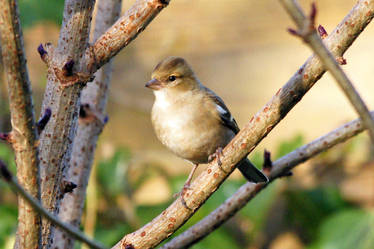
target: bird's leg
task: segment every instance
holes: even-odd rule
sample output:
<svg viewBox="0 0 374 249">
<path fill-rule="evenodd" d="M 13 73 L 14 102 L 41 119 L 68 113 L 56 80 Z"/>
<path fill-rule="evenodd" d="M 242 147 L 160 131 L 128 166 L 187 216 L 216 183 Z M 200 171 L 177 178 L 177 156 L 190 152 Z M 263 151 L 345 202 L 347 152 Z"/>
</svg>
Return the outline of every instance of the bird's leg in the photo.
<svg viewBox="0 0 374 249">
<path fill-rule="evenodd" d="M 189 189 L 192 178 L 196 170 L 199 165 L 200 164 L 194 164 L 194 166 L 189 175 L 182 189 L 177 195 L 179 194 L 181 197 L 181 201 L 184 206 L 188 209 L 190 210 L 190 209 L 187 205 L 184 199 L 184 195 L 187 190 Z"/>
<path fill-rule="evenodd" d="M 216 158 L 217 159 L 217 163 L 220 168 L 223 172 L 227 172 L 221 167 L 221 165 L 222 167 L 221 156 L 225 156 L 223 155 L 223 151 L 222 147 L 218 147 L 216 150 L 216 152 L 212 154 L 208 157 L 208 161 L 210 162 Z"/>
<path fill-rule="evenodd" d="M 189 175 L 184 185 L 183 189 L 188 189 L 190 185 L 192 178 L 196 170 L 199 165 L 200 164 L 194 164 L 194 166 Z"/>
</svg>

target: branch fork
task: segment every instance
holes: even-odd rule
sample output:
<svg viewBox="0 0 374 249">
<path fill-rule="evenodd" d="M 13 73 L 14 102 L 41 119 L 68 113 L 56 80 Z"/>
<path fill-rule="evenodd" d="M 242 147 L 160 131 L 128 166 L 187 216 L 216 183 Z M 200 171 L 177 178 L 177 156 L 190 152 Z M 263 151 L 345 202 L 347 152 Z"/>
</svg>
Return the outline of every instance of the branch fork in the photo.
<svg viewBox="0 0 374 249">
<path fill-rule="evenodd" d="M 317 12 L 316 5 L 314 1 L 311 5 L 311 9 L 308 17 L 303 20 L 302 24 L 300 24 L 298 30 L 292 29 L 293 28 L 288 28 L 288 30 L 291 34 L 299 37 L 303 39 L 305 41 L 304 42 L 308 43 L 308 37 L 314 32 L 316 32 L 315 23 L 315 19 Z"/>
<path fill-rule="evenodd" d="M 42 61 L 46 63 L 47 67 L 53 71 L 60 83 L 60 90 L 65 88 L 76 84 L 80 84 L 83 86 L 88 82 L 93 81 L 94 77 L 92 73 L 78 72 L 74 72 L 74 68 L 75 62 L 74 60 L 68 60 L 61 69 L 57 64 L 53 62 L 53 58 L 55 50 L 54 46 L 50 43 L 46 43 L 44 47 L 41 43 L 38 47 L 37 50 L 41 57 Z"/>
<path fill-rule="evenodd" d="M 374 122 L 365 103 L 362 99 L 350 80 L 341 68 L 339 64 L 345 64 L 346 60 L 341 57 L 336 58 L 334 54 L 328 49 L 314 28 L 315 17 L 317 12 L 315 2 L 312 3 L 309 17 L 305 16 L 301 8 L 296 0 L 280 0 L 281 3 L 298 27 L 299 31 L 288 29 L 293 34 L 301 37 L 308 46 L 312 49 L 326 69 L 328 69 L 352 105 L 363 120 L 364 123 L 368 129 L 371 141 L 374 145 Z M 373 2 L 368 1 L 364 1 L 365 6 L 363 8 L 367 10 Z M 348 21 L 343 22 L 345 26 L 349 26 L 353 29 L 355 25 L 346 25 L 352 22 L 352 18 Z M 370 10 L 366 13 L 365 17 L 372 19 L 372 11 Z M 309 30 L 305 30 L 307 25 L 309 26 Z M 358 1 L 358 4 L 362 4 L 362 1 Z M 324 33 L 320 27 L 320 33 Z M 352 35 L 350 32 L 348 35 Z"/>
<path fill-rule="evenodd" d="M 308 17 L 304 19 L 303 18 L 302 25 L 298 27 L 300 28 L 298 30 L 292 29 L 294 28 L 289 28 L 287 29 L 290 34 L 297 36 L 301 38 L 302 38 L 305 43 L 310 43 L 310 37 L 313 33 L 318 31 L 318 33 L 322 40 L 326 38 L 328 35 L 327 31 L 326 31 L 322 25 L 319 25 L 317 29 L 316 30 L 315 24 L 315 20 L 317 12 L 317 10 L 315 2 L 314 1 L 311 5 L 311 9 Z M 347 64 L 346 59 L 341 56 L 337 56 L 339 57 L 336 57 L 336 61 L 341 65 L 345 65 Z"/>
</svg>

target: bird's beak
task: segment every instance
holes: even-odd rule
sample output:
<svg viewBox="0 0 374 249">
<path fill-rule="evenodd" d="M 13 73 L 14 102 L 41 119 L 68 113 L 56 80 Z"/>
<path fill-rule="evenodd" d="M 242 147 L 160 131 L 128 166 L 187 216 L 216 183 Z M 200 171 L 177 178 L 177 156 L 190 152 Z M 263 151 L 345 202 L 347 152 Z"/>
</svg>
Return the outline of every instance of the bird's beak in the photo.
<svg viewBox="0 0 374 249">
<path fill-rule="evenodd" d="M 158 80 L 154 78 L 152 79 L 148 82 L 146 83 L 145 87 L 155 90 L 158 90 L 162 88 L 161 82 Z"/>
</svg>

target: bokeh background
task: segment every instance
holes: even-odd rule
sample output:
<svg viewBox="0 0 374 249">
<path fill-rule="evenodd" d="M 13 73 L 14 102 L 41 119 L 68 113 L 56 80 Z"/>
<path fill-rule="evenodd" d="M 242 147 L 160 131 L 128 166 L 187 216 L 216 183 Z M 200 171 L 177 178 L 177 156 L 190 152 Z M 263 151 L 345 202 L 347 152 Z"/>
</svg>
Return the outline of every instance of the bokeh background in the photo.
<svg viewBox="0 0 374 249">
<path fill-rule="evenodd" d="M 165 149 L 155 137 L 150 120 L 150 113 L 154 94 L 143 86 L 150 78 L 153 67 L 166 56 L 177 55 L 186 58 L 193 67 L 201 81 L 224 99 L 240 126 L 244 125 L 298 69 L 311 53 L 302 41 L 288 34 L 286 28 L 295 26 L 277 1 L 233 0 L 173 0 L 137 39 L 115 57 L 108 109 L 109 121 L 99 141 L 93 173 L 90 181 L 82 229 L 107 245 L 113 245 L 124 234 L 132 231 L 149 221 L 163 210 L 173 199 L 172 195 L 180 190 L 191 167 Z M 374 176 L 373 149 L 369 144 L 367 134 L 363 134 L 339 146 L 296 168 L 293 177 L 276 181 L 227 223 L 193 248 L 256 248 L 287 249 L 374 248 Z M 261 168 L 263 149 L 269 149 L 275 159 L 347 122 L 357 116 L 330 75 L 326 74 L 278 126 L 263 141 L 249 157 Z M 62 15 L 63 1 L 33 0 L 19 0 L 29 71 L 33 87 L 35 107 L 39 113 L 46 81 L 46 69 L 36 50 L 39 43 L 50 42 L 56 44 Z M 343 67 L 370 108 L 374 107 L 373 79 L 374 73 L 373 51 L 374 37 L 374 25 L 370 24 L 345 55 L 348 64 Z M 0 248 L 12 248 L 17 216 L 16 197 L 4 183 L 0 181 Z M 355 4 L 357 0 L 317 0 L 318 13 L 317 24 L 322 24 L 329 33 L 336 26 Z M 245 181 L 236 171 L 180 231 L 200 220 L 233 193 Z M 7 106 L 6 85 L 1 77 L 0 92 L 0 131 L 10 130 L 9 114 Z M 5 159 L 15 169 L 11 150 L 6 144 L 0 143 L 0 158 Z M 301 4 L 308 11 L 311 1 L 302 0 Z M 123 10 L 127 9 L 134 1 L 124 0 Z"/>
</svg>

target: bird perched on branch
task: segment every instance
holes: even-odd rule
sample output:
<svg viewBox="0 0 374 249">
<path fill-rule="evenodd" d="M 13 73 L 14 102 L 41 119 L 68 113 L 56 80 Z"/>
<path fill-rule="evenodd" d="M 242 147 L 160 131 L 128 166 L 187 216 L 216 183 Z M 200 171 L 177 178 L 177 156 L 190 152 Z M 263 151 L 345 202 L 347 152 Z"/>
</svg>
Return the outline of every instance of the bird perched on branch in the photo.
<svg viewBox="0 0 374 249">
<path fill-rule="evenodd" d="M 159 63 L 152 72 L 152 79 L 145 85 L 154 91 L 155 101 L 152 110 L 152 122 L 158 139 L 169 149 L 180 157 L 192 162 L 194 166 L 186 182 L 182 191 L 189 186 L 193 175 L 198 165 L 204 163 L 208 163 L 212 158 L 217 157 L 218 164 L 220 164 L 220 157 L 222 152 L 222 148 L 226 146 L 239 131 L 238 125 L 221 98 L 208 88 L 202 85 L 190 66 L 183 58 L 177 57 L 168 57 Z M 267 177 L 260 171 L 245 157 L 237 166 L 247 180 L 256 183 L 268 181 Z"/>
</svg>

